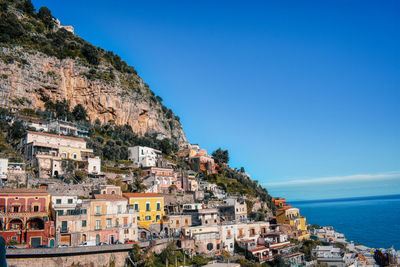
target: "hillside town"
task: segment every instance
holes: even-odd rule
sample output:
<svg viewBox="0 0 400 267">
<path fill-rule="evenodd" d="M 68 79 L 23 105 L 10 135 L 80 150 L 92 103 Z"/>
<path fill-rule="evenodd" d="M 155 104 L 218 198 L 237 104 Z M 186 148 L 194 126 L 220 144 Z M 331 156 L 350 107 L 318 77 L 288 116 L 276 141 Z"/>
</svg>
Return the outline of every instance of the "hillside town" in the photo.
<svg viewBox="0 0 400 267">
<path fill-rule="evenodd" d="M 225 190 L 227 186 L 210 179 L 228 169 L 251 182 L 250 175 L 241 170 L 233 169 L 216 154 L 211 155 L 197 144 L 181 143 L 174 158 L 153 147 L 139 145 L 128 147 L 128 160 L 110 161 L 95 154 L 93 149 L 88 146 L 89 129 L 79 124 L 60 120 L 42 120 L 35 117 L 7 115 L 6 120 L 10 127 L 18 121 L 25 129 L 12 152 L 0 154 L 0 234 L 6 241 L 9 255 L 22 250 L 67 250 L 71 248 L 82 249 L 141 245 L 141 250 L 151 250 L 153 246 L 164 241 L 190 257 L 197 255 L 228 264 L 232 262 L 262 264 L 268 266 L 378 266 L 376 252 L 364 246 L 347 242 L 343 234 L 338 233 L 331 227 L 310 226 L 297 208 L 288 204 L 284 198 L 262 198 L 256 195 L 248 195 Z M 391 264 L 400 264 L 395 251 L 380 250 L 381 258 Z"/>
</svg>

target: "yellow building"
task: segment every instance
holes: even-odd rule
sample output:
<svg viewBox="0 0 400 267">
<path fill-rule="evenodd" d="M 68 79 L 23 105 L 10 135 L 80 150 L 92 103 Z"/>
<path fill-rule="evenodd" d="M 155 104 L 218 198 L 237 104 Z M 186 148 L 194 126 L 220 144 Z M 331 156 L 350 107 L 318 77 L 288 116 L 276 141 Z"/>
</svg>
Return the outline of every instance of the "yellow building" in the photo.
<svg viewBox="0 0 400 267">
<path fill-rule="evenodd" d="M 304 216 L 300 216 L 299 210 L 300 209 L 288 206 L 278 209 L 276 215 L 277 222 L 281 224 L 288 224 L 295 227 L 299 230 L 306 231 L 307 229 L 306 223 L 306 219 Z"/>
<path fill-rule="evenodd" d="M 164 199 L 161 195 L 153 193 L 124 193 L 123 196 L 128 199 L 128 203 L 130 208 L 134 209 L 137 214 L 137 222 L 138 226 L 144 227 L 148 229 L 151 224 L 159 223 L 163 217 L 164 213 Z"/>
</svg>

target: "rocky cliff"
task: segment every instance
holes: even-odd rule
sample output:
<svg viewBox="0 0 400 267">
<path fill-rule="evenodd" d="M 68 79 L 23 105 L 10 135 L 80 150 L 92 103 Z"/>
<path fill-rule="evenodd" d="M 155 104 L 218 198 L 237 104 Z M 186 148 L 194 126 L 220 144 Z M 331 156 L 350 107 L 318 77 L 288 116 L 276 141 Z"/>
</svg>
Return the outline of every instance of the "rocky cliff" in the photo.
<svg viewBox="0 0 400 267">
<path fill-rule="evenodd" d="M 178 117 L 174 115 L 172 111 L 164 106 L 160 97 L 156 97 L 132 67 L 127 66 L 118 56 L 91 45 L 77 36 L 62 29 L 57 29 L 54 25 L 52 30 L 47 30 L 46 20 L 37 19 L 34 14 L 30 15 L 10 6 L 7 10 L 3 10 L 1 16 L 2 22 L 0 26 L 1 33 L 0 54 L 0 106 L 7 107 L 43 109 L 46 101 L 66 100 L 70 102 L 71 108 L 80 103 L 86 108 L 90 121 L 98 119 L 103 123 L 114 120 L 116 124 L 129 124 L 137 135 L 151 134 L 155 133 L 161 137 L 167 137 L 179 144 L 186 143 L 186 138 Z"/>
<path fill-rule="evenodd" d="M 23 106 L 27 108 L 44 108 L 44 103 L 48 100 L 56 101 L 65 99 L 70 101 L 71 107 L 81 103 L 87 110 L 91 121 L 98 119 L 103 123 L 113 120 L 118 124 L 129 124 L 135 133 L 142 136 L 146 133 L 157 133 L 181 143 L 187 142 L 181 124 L 173 117 L 168 119 L 159 100 L 154 101 L 150 91 L 139 76 L 130 74 L 125 74 L 114 71 L 115 78 L 112 82 L 98 78 L 91 78 L 90 73 L 91 69 L 77 60 L 67 59 L 60 60 L 54 57 L 50 57 L 39 52 L 29 53 L 18 47 L 10 48 L 2 47 L 0 56 L 9 60 L 0 61 L 1 80 L 0 85 L 0 105 L 4 107 L 15 106 Z M 107 66 L 101 65 L 96 68 L 96 73 L 108 72 Z M 128 78 L 136 85 L 129 89 Z M 11 60 L 14 58 L 19 60 Z"/>
</svg>

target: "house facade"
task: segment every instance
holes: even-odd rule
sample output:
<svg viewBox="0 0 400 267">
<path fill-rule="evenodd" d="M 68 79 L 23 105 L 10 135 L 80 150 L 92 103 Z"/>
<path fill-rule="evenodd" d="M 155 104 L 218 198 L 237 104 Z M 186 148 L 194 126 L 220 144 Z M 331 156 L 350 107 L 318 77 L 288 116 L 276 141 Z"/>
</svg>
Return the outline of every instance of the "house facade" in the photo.
<svg viewBox="0 0 400 267">
<path fill-rule="evenodd" d="M 0 218 L 0 235 L 3 236 L 7 243 L 12 242 L 12 243 L 24 245 L 28 247 L 37 247 L 41 245 L 46 245 L 51 247 L 55 247 L 55 229 L 54 222 L 51 218 L 50 207 L 50 195 L 43 189 L 0 189 L 0 208 L 2 216 Z"/>
<path fill-rule="evenodd" d="M 137 220 L 137 225 L 144 228 L 149 229 L 150 225 L 159 223 L 163 217 L 164 213 L 164 198 L 160 195 L 153 193 L 124 193 L 123 195 L 128 201 L 129 208 L 136 212 Z"/>
<path fill-rule="evenodd" d="M 142 168 L 151 167 L 152 167 L 156 166 L 157 160 L 161 155 L 161 151 L 152 148 L 141 146 L 137 146 L 133 147 L 129 147 L 128 150 L 129 156 L 128 154 L 128 159 L 132 161 L 134 165 L 134 166 Z"/>
</svg>

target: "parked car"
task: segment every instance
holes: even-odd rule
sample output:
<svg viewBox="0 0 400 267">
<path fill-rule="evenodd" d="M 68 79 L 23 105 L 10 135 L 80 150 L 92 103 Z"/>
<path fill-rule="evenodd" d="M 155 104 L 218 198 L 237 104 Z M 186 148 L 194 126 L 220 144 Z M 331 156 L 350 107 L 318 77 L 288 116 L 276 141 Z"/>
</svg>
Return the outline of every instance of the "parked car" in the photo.
<svg viewBox="0 0 400 267">
<path fill-rule="evenodd" d="M 96 241 L 94 240 L 90 241 L 88 241 L 84 242 L 77 246 L 80 246 L 78 247 L 89 246 L 96 246 Z"/>
<path fill-rule="evenodd" d="M 127 240 L 126 239 L 125 244 L 135 244 L 139 242 L 131 240 Z"/>
</svg>

